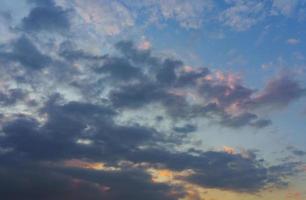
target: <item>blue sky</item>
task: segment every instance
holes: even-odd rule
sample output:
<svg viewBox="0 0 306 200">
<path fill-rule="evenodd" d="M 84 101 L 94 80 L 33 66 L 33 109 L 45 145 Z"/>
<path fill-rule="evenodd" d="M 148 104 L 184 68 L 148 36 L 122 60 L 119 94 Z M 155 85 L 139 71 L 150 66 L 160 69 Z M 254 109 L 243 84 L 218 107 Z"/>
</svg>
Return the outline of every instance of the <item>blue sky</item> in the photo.
<svg viewBox="0 0 306 200">
<path fill-rule="evenodd" d="M 0 11 L 0 195 L 9 200 L 32 199 L 64 200 L 75 199 L 99 199 L 198 200 L 211 199 L 234 200 L 266 200 L 274 199 L 301 200 L 306 198 L 306 146 L 306 54 L 306 2 L 302 0 L 143 0 L 2 0 Z"/>
</svg>

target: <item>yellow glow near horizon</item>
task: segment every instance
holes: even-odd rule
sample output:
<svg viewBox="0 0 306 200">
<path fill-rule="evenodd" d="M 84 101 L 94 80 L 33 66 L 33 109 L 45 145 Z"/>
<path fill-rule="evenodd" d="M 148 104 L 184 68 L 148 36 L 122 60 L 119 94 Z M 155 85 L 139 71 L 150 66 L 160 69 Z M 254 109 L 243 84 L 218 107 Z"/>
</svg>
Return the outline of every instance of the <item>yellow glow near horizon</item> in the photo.
<svg viewBox="0 0 306 200">
<path fill-rule="evenodd" d="M 177 185 L 182 187 L 186 193 L 185 197 L 184 197 L 179 200 L 302 200 L 306 199 L 306 191 L 301 187 L 299 192 L 295 185 L 290 185 L 287 189 L 281 188 L 277 188 L 273 187 L 267 188 L 257 192 L 252 193 L 226 190 L 210 188 L 206 188 L 198 185 L 189 183 L 188 181 L 184 180 L 184 178 L 192 174 L 193 172 L 189 170 L 181 171 L 174 171 L 167 169 L 155 169 L 151 169 L 147 169 L 152 176 L 152 181 L 158 183 L 164 183 L 172 185 Z M 234 153 L 232 148 L 228 149 L 230 153 Z"/>
</svg>

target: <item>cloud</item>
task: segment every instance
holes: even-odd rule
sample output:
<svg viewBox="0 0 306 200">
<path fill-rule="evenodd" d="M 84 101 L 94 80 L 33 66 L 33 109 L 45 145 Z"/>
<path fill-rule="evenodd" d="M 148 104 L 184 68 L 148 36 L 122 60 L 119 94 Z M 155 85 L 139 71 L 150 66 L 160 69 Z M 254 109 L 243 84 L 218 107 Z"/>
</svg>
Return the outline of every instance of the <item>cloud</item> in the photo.
<svg viewBox="0 0 306 200">
<path fill-rule="evenodd" d="M 177 199 L 182 195 L 170 193 L 176 188 L 162 183 L 153 183 L 149 174 L 141 170 L 133 169 L 127 169 L 120 171 L 97 171 L 85 169 L 72 168 L 46 167 L 45 165 L 41 165 L 21 164 L 20 167 L 12 166 L 14 167 L 2 166 L 0 168 L 0 183 L 1 187 L 0 191 L 4 198 L 8 198 L 13 200 L 22 199 L 28 200 L 33 199 L 43 199 L 54 200 L 75 199 L 77 200 L 87 198 L 94 200 L 103 199 L 107 199 L 114 200 L 126 198 L 133 199 L 142 199 L 145 197 L 151 200 L 160 200 L 158 199 L 172 200 Z M 27 185 L 23 183 L 28 182 Z"/>
<path fill-rule="evenodd" d="M 297 163 L 289 163 L 268 167 L 264 166 L 263 160 L 257 159 L 256 156 L 250 157 L 245 157 L 241 154 L 229 154 L 225 152 L 215 152 L 213 151 L 201 152 L 197 155 L 193 155 L 185 153 L 172 153 L 156 149 L 135 153 L 134 155 L 130 155 L 130 159 L 136 162 L 143 161 L 160 164 L 172 170 L 192 170 L 193 172 L 188 176 L 183 178 L 183 179 L 207 188 L 218 188 L 232 191 L 253 193 L 272 185 L 278 187 L 282 187 L 286 182 L 284 177 L 297 173 L 299 164 Z"/>
<path fill-rule="evenodd" d="M 56 4 L 52 1 L 44 1 L 40 2 L 38 1 L 34 1 L 37 5 L 37 6 L 33 8 L 30 12 L 28 16 L 25 17 L 22 21 L 21 27 L 24 31 L 29 32 L 45 31 L 46 32 L 63 32 L 68 30 L 70 26 L 69 18 L 68 16 L 68 12 L 64 10 L 60 7 L 55 5 Z"/>
<path fill-rule="evenodd" d="M 221 123 L 222 124 L 229 127 L 238 128 L 249 124 L 255 127 L 262 128 L 267 126 L 270 125 L 271 122 L 269 120 L 265 120 L 261 119 L 257 120 L 257 115 L 250 113 L 246 113 L 248 112 L 235 116 L 224 115 L 222 118 Z"/>
<path fill-rule="evenodd" d="M 132 27 L 135 23 L 134 17 L 129 10 L 123 3 L 119 1 L 99 0 L 92 0 L 86 3 L 81 0 L 74 0 L 69 2 L 63 1 L 58 1 L 58 3 L 68 10 L 72 9 L 74 12 L 76 20 L 72 23 L 76 26 L 81 27 L 91 32 L 92 28 L 98 33 L 104 35 L 112 36 L 120 34 L 122 31 Z"/>
<path fill-rule="evenodd" d="M 289 16 L 295 12 L 297 8 L 301 1 L 299 0 L 273 0 L 272 3 L 272 14 L 281 14 L 287 16 Z"/>
<path fill-rule="evenodd" d="M 115 107 L 126 109 L 141 109 L 148 105 L 161 105 L 172 118 L 185 118 L 204 117 L 216 119 L 220 125 L 235 128 L 246 126 L 251 126 L 257 128 L 263 128 L 271 124 L 271 120 L 262 118 L 252 111 L 264 106 L 279 107 L 284 107 L 303 96 L 304 90 L 299 83 L 289 78 L 282 77 L 270 80 L 262 91 L 258 91 L 249 88 L 241 84 L 240 77 L 230 73 L 226 74 L 219 71 L 213 72 L 206 68 L 195 68 L 188 66 L 186 67 L 182 61 L 171 58 L 160 58 L 153 55 L 150 50 L 137 49 L 130 41 L 120 42 L 115 46 L 122 56 L 114 57 L 107 56 L 104 60 L 104 64 L 100 67 L 94 70 L 107 76 L 108 81 L 114 80 L 119 83 L 123 81 L 126 83 L 110 90 L 109 95 L 109 99 Z"/>
<path fill-rule="evenodd" d="M 160 26 L 166 21 L 174 21 L 178 23 L 182 28 L 191 29 L 197 29 L 202 27 L 204 20 L 208 15 L 211 11 L 213 9 L 214 5 L 213 1 L 209 0 L 196 0 L 192 1 L 180 0 L 171 0 L 167 1 L 153 0 L 144 2 L 142 1 L 132 1 L 128 0 L 127 3 L 136 16 L 141 10 L 143 14 L 141 17 L 145 17 L 146 21 L 142 22 L 149 25 L 155 25 Z"/>
<path fill-rule="evenodd" d="M 78 37 L 81 32 L 96 35 L 102 40 L 105 35 L 110 36 L 118 35 L 138 23 L 137 16 L 131 10 L 132 5 L 116 1 L 55 1 L 36 1 L 28 14 L 21 22 L 20 27 L 17 31 L 20 36 L 1 45 L 0 58 L 6 65 L 1 65 L 1 72 L 5 72 L 5 88 L 1 82 L 0 103 L 2 107 L 0 121 L 0 193 L 7 199 L 110 199 L 134 199 L 171 200 L 183 198 L 186 191 L 179 185 L 155 182 L 149 170 L 162 168 L 179 172 L 186 171 L 192 172 L 180 180 L 189 184 L 195 184 L 201 187 L 251 193 L 258 192 L 269 186 L 282 186 L 288 184 L 288 178 L 298 173 L 295 163 L 286 162 L 278 165 L 269 165 L 254 153 L 234 153 L 198 150 L 190 151 L 184 147 L 195 146 L 190 142 L 195 137 L 191 134 L 197 130 L 197 120 L 207 120 L 221 127 L 232 128 L 251 127 L 259 129 L 270 125 L 271 121 L 256 113 L 257 109 L 264 106 L 284 107 L 304 96 L 305 90 L 299 83 L 290 77 L 271 79 L 263 89 L 255 90 L 245 85 L 239 76 L 202 67 L 187 66 L 182 59 L 166 56 L 157 56 L 148 45 L 138 46 L 129 40 L 117 42 L 111 50 L 104 54 L 99 44 L 83 46 L 88 40 L 78 41 L 73 33 Z M 151 19 L 158 16 L 157 22 L 175 20 L 184 28 L 200 28 L 203 22 L 203 16 L 212 8 L 211 1 L 150 1 L 141 6 Z M 231 6 L 222 13 L 221 22 L 238 30 L 246 30 L 259 22 L 262 16 L 263 4 L 243 1 L 236 3 L 228 1 Z M 70 160 L 79 160 L 86 163 L 102 163 L 105 168 L 112 170 L 65 165 Z M 27 97 L 31 98 L 37 104 L 29 106 Z M 53 34 L 51 38 L 45 37 L 44 33 Z M 157 116 L 165 121 L 154 120 Z M 72 37 L 68 41 L 67 34 Z"/>
<path fill-rule="evenodd" d="M 10 89 L 6 91 L 0 91 L 0 105 L 7 106 L 13 105 L 16 104 L 17 101 L 23 100 L 26 95 L 24 91 L 20 89 Z"/>
<path fill-rule="evenodd" d="M 135 47 L 134 43 L 131 41 L 119 41 L 119 42 L 115 44 L 116 49 L 128 59 L 136 63 L 146 64 L 151 65 L 157 65 L 159 61 L 159 59 L 155 57 L 151 54 L 151 49 L 143 49 Z"/>
<path fill-rule="evenodd" d="M 284 107 L 286 106 L 295 100 L 305 96 L 306 92 L 305 88 L 301 87 L 299 83 L 297 81 L 293 80 L 286 76 L 281 76 L 270 80 L 266 85 L 264 89 L 256 96 L 252 99 L 249 103 L 256 107 L 268 106 L 273 107 Z"/>
<path fill-rule="evenodd" d="M 105 56 L 97 55 L 92 54 L 76 47 L 78 46 L 72 42 L 72 41 L 67 40 L 69 41 L 65 41 L 60 44 L 59 53 L 59 55 L 69 61 L 86 60 L 92 60 L 96 61 L 101 60 L 105 58 Z"/>
<path fill-rule="evenodd" d="M 198 0 L 190 2 L 189 1 L 185 1 L 169 0 L 171 1 L 163 2 L 159 2 L 160 9 L 162 14 L 165 19 L 174 19 L 178 21 L 182 27 L 189 28 L 198 28 L 202 26 L 203 20 L 202 16 L 207 12 L 211 10 L 213 6 L 212 2 L 208 0 L 202 1 L 198 1 Z"/>
<path fill-rule="evenodd" d="M 306 151 L 304 151 L 293 146 L 289 146 L 285 149 L 288 150 L 290 152 L 294 155 L 300 157 L 306 156 Z"/>
<path fill-rule="evenodd" d="M 1 59 L 8 62 L 12 61 L 20 63 L 23 66 L 29 69 L 36 70 L 38 70 L 48 66 L 51 62 L 52 61 L 50 57 L 40 52 L 40 51 L 32 42 L 27 36 L 22 36 L 16 40 L 12 42 L 10 51 L 5 51 L 5 50 L 0 52 L 0 59 Z"/>
<path fill-rule="evenodd" d="M 292 45 L 296 45 L 300 43 L 300 40 L 294 38 L 290 38 L 287 40 L 287 44 Z"/>
<path fill-rule="evenodd" d="M 173 130 L 180 133 L 189 133 L 193 132 L 197 130 L 197 127 L 191 124 L 186 124 L 186 125 L 179 127 L 174 127 Z"/>
<path fill-rule="evenodd" d="M 17 188 L 25 197 L 30 199 L 36 196 L 43 198 L 50 192 L 50 184 L 56 183 L 62 187 L 55 187 L 52 194 L 47 197 L 51 199 L 74 198 L 73 194 L 76 185 L 78 190 L 80 198 L 89 192 L 95 198 L 102 198 L 119 199 L 123 196 L 129 196 L 137 199 L 152 193 L 151 199 L 177 199 L 178 195 L 183 195 L 178 188 L 168 185 L 152 183 L 149 173 L 140 170 L 137 164 L 146 162 L 148 167 L 156 167 L 163 166 L 169 169 L 177 171 L 191 170 L 193 172 L 183 180 L 205 187 L 231 190 L 241 192 L 256 192 L 270 185 L 277 186 L 287 183 L 285 178 L 297 173 L 295 165 L 283 165 L 267 167 L 261 159 L 257 159 L 255 154 L 251 157 L 246 157 L 241 154 L 229 154 L 225 152 L 199 151 L 195 155 L 184 151 L 167 150 L 166 146 L 173 141 L 176 145 L 183 138 L 177 137 L 175 141 L 169 140 L 167 136 L 152 128 L 133 123 L 126 125 L 118 124 L 114 118 L 119 114 L 114 107 L 84 102 L 67 101 L 59 96 L 51 96 L 39 113 L 45 120 L 39 121 L 33 117 L 24 115 L 5 116 L 2 122 L 2 131 L 4 135 L 0 137 L 1 149 L 10 149 L 0 157 L 2 165 L 0 172 L 1 180 L 12 180 L 5 187 L 7 191 L 6 196 L 11 199 L 18 198 L 19 193 L 13 192 L 11 188 Z M 120 162 L 125 161 L 134 163 L 130 170 L 108 171 L 97 172 L 93 169 L 71 169 L 67 166 L 62 166 L 58 169 L 51 167 L 61 161 L 66 161 L 72 159 L 83 159 L 98 162 L 102 162 L 109 166 L 120 167 Z M 31 181 L 31 188 L 41 187 L 41 190 L 29 190 L 28 185 L 19 180 L 24 178 Z M 179 128 L 175 130 L 179 132 L 193 131 L 194 127 L 186 126 L 186 128 Z M 91 141 L 90 143 L 79 143 L 79 139 Z M 145 188 L 140 192 L 136 192 L 140 188 Z M 46 163 L 48 167 L 41 164 Z M 23 165 L 18 164 L 22 161 Z"/>
<path fill-rule="evenodd" d="M 127 81 L 131 79 L 140 78 L 141 78 L 142 74 L 140 70 L 132 65 L 133 64 L 130 64 L 128 60 L 117 57 L 106 57 L 102 66 L 95 69 L 96 72 L 100 73 L 109 74 L 113 80 L 114 79 L 115 79 L 123 81 Z"/>
<path fill-rule="evenodd" d="M 257 1 L 253 1 L 251 2 L 242 0 L 240 1 L 227 1 L 230 5 L 229 7 L 222 12 L 221 11 L 220 20 L 221 22 L 237 31 L 244 31 L 250 28 L 260 22 L 265 16 L 265 6 L 263 2 Z"/>
<path fill-rule="evenodd" d="M 2 36 L 0 40 L 1 43 L 4 43 L 12 39 L 14 36 L 15 35 L 11 29 L 10 25 L 12 18 L 11 13 L 9 12 L 0 12 L 0 33 Z"/>
<path fill-rule="evenodd" d="M 121 87 L 123 88 L 117 89 L 115 90 L 110 93 L 110 99 L 116 107 L 130 107 L 134 108 L 141 107 L 148 104 L 152 102 L 161 101 L 167 98 L 168 96 L 166 92 L 161 88 L 153 83 L 148 83 L 144 84 L 140 83 L 142 84 L 134 84 Z"/>
<path fill-rule="evenodd" d="M 160 57 L 154 56 L 150 49 L 139 49 L 130 41 L 126 41 L 118 42 L 115 46 L 117 51 L 115 55 L 99 55 L 91 54 L 77 48 L 73 43 L 67 41 L 60 44 L 58 55 L 68 62 L 72 61 L 81 66 L 88 63 L 92 66 L 85 72 L 91 82 L 88 86 L 80 79 L 74 78 L 73 84 L 77 89 L 86 90 L 86 93 L 91 93 L 93 98 L 98 98 L 92 88 L 96 88 L 97 81 L 103 82 L 107 91 L 104 98 L 116 108 L 123 110 L 128 109 L 142 109 L 149 105 L 155 105 L 166 111 L 169 116 L 174 119 L 176 118 L 187 119 L 199 117 L 205 117 L 209 119 L 214 119 L 220 125 L 235 128 L 246 126 L 258 128 L 263 128 L 271 124 L 270 119 L 263 119 L 252 111 L 263 106 L 278 107 L 285 107 L 290 103 L 304 95 L 304 90 L 299 83 L 289 78 L 282 78 L 270 80 L 265 88 L 261 91 L 256 91 L 241 84 L 239 77 L 231 73 L 225 74 L 219 71 L 213 72 L 206 68 L 202 68 L 186 67 L 183 61 L 174 58 Z M 54 62 L 48 55 L 41 53 L 28 37 L 23 36 L 10 44 L 12 47 L 2 53 L 2 58 L 8 62 L 14 61 L 19 63 L 29 69 L 40 69 L 45 68 L 50 65 Z M 70 74 L 73 73 L 78 77 L 79 72 L 72 68 Z M 69 78 L 67 73 L 64 78 Z M 62 70 L 61 74 L 65 74 Z"/>
</svg>

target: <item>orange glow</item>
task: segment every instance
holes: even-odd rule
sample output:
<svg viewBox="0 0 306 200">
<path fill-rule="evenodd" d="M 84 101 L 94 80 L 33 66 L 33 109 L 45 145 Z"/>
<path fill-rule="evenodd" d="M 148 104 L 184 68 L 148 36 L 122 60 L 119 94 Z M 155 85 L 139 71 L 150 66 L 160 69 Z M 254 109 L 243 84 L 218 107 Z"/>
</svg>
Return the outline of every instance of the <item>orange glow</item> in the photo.
<svg viewBox="0 0 306 200">
<path fill-rule="evenodd" d="M 226 108 L 227 113 L 236 114 L 242 113 L 241 112 L 241 108 L 239 102 L 235 102 L 233 103 Z"/>
<path fill-rule="evenodd" d="M 293 192 L 289 191 L 286 195 L 286 200 L 301 200 L 301 193 L 300 192 L 292 191 Z"/>
<path fill-rule="evenodd" d="M 81 168 L 97 170 L 102 170 L 106 169 L 105 165 L 104 163 L 94 162 L 88 162 L 80 160 L 74 159 L 70 160 L 68 160 L 64 162 L 64 166 L 71 167 Z"/>
<path fill-rule="evenodd" d="M 306 174 L 306 165 L 303 166 L 303 170 Z"/>
<path fill-rule="evenodd" d="M 152 181 L 155 182 L 159 182 L 176 183 L 182 183 L 182 182 L 181 178 L 184 177 L 190 176 L 194 172 L 191 170 L 178 171 L 174 171 L 167 169 L 155 169 L 151 168 L 147 170 L 152 176 Z"/>
<path fill-rule="evenodd" d="M 237 83 L 240 79 L 241 78 L 236 75 L 230 73 L 226 74 L 225 74 L 220 71 L 216 71 L 215 75 L 216 79 L 220 81 L 225 83 L 226 84 L 232 89 L 237 85 Z"/>
<path fill-rule="evenodd" d="M 236 152 L 234 148 L 226 146 L 223 146 L 223 151 L 227 153 L 232 155 L 236 153 L 234 152 Z"/>
<path fill-rule="evenodd" d="M 213 76 L 212 75 L 208 75 L 202 78 L 204 79 L 202 80 L 211 81 L 213 80 Z"/>
<path fill-rule="evenodd" d="M 153 172 L 153 176 L 152 178 L 153 182 L 169 182 L 173 180 L 174 175 L 172 171 L 168 170 L 157 170 L 154 174 Z"/>
<path fill-rule="evenodd" d="M 230 191 L 211 188 L 206 188 L 202 186 L 196 185 L 189 182 L 183 177 L 187 177 L 195 173 L 191 170 L 178 171 L 174 171 L 167 169 L 159 169 L 149 168 L 148 171 L 152 176 L 152 181 L 156 183 L 168 183 L 166 184 L 181 186 L 186 195 L 178 200 L 202 200 L 206 199 L 211 200 L 216 200 L 220 199 L 225 200 L 235 200 L 239 199 L 248 200 L 269 200 L 273 199 L 292 200 L 300 200 L 304 199 L 303 193 L 299 192 L 295 190 L 286 191 L 279 188 L 268 188 L 260 192 L 260 196 L 252 194 L 246 193 L 238 193 L 234 191 Z M 232 147 L 224 146 L 224 151 L 231 154 L 235 154 L 240 153 Z"/>
<path fill-rule="evenodd" d="M 195 71 L 195 69 L 193 67 L 189 66 L 184 66 L 182 71 L 186 73 L 189 73 Z"/>
<path fill-rule="evenodd" d="M 143 50 L 147 50 L 151 48 L 151 43 L 147 40 L 145 40 L 141 42 L 138 46 L 139 49 Z"/>
</svg>

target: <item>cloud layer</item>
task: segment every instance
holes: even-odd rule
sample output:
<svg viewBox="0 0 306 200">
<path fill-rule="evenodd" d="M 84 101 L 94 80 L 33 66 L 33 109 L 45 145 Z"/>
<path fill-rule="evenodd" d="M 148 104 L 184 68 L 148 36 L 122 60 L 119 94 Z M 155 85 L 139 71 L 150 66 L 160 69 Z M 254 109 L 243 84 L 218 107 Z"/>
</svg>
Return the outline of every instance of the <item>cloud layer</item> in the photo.
<svg viewBox="0 0 306 200">
<path fill-rule="evenodd" d="M 205 67 L 195 67 L 187 65 L 183 59 L 159 54 L 151 49 L 150 45 L 138 46 L 131 40 L 121 40 L 113 42 L 111 47 L 100 46 L 99 40 L 95 46 L 80 39 L 82 32 L 76 32 L 86 26 L 87 33 L 114 35 L 136 23 L 136 15 L 127 11 L 134 3 L 124 5 L 120 2 L 92 1 L 89 4 L 76 0 L 70 2 L 45 0 L 47 1 L 29 1 L 30 12 L 11 30 L 16 36 L 0 44 L 0 165 L 0 195 L 6 199 L 44 199 L 48 200 L 93 199 L 125 199 L 172 200 L 186 197 L 187 193 L 186 185 L 190 184 L 198 187 L 249 193 L 256 193 L 269 187 L 283 187 L 288 184 L 289 178 L 299 173 L 300 162 L 287 162 L 271 165 L 254 151 L 248 150 L 244 152 L 205 150 L 198 148 L 192 143 L 193 135 L 198 129 L 197 120 L 205 120 L 217 127 L 233 130 L 240 128 L 265 129 L 274 122 L 262 110 L 274 111 L 287 106 L 306 95 L 306 89 L 293 77 L 286 75 L 280 75 L 270 79 L 262 89 L 248 87 L 239 76 Z M 185 1 L 170 1 L 166 3 L 159 1 L 149 1 L 145 3 L 138 2 L 136 9 L 152 8 L 143 14 L 155 23 L 164 20 L 176 20 L 184 28 L 198 28 L 203 22 L 198 17 L 215 8 L 212 1 L 194 1 L 190 4 Z M 235 2 L 226 0 L 226 4 L 234 6 L 225 9 L 217 20 L 240 31 L 248 29 L 264 16 L 261 12 L 265 3 L 250 3 L 242 0 Z M 184 173 L 168 183 L 155 181 L 151 170 L 166 170 L 172 173 Z M 279 12 L 287 15 L 292 8 L 282 9 L 282 4 L 272 4 Z M 297 155 L 303 154 L 303 151 L 293 151 Z M 250 13 L 250 7 L 255 7 Z"/>
</svg>

